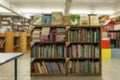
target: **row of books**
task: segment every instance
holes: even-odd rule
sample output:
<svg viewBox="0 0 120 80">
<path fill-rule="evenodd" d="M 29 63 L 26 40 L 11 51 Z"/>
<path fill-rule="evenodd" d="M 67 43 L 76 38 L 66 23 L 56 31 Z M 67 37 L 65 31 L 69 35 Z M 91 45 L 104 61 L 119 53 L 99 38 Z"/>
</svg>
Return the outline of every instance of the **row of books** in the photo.
<svg viewBox="0 0 120 80">
<path fill-rule="evenodd" d="M 32 23 L 35 25 L 52 25 L 50 24 L 55 25 L 62 25 L 63 23 L 63 14 L 60 12 L 54 12 L 51 14 L 45 14 L 37 15 L 32 17 Z"/>
<path fill-rule="evenodd" d="M 64 42 L 65 41 L 66 29 L 64 28 L 57 28 L 55 29 L 51 29 L 50 34 L 50 41 L 52 42 L 56 41 L 57 42 Z"/>
<path fill-rule="evenodd" d="M 34 45 L 32 48 L 32 57 L 39 58 L 61 58 L 66 56 L 66 49 L 64 44 L 45 44 L 43 45 Z"/>
<path fill-rule="evenodd" d="M 111 39 L 120 39 L 120 31 L 118 32 L 110 32 L 108 33 L 108 37 Z"/>
<path fill-rule="evenodd" d="M 120 48 L 120 40 L 111 40 L 111 45 L 110 43 L 111 48 Z"/>
<path fill-rule="evenodd" d="M 42 28 L 41 30 L 39 29 L 35 29 L 32 34 L 32 41 L 34 42 L 38 41 L 37 42 L 39 41 L 44 42 L 64 42 L 65 40 L 66 31 L 65 28 L 55 28 L 57 29 L 53 28 L 52 29 L 48 28 Z"/>
<path fill-rule="evenodd" d="M 78 61 L 73 60 L 71 61 L 69 61 L 69 65 L 68 72 L 71 73 L 100 73 L 100 61 L 96 61 L 88 60 L 82 61 L 76 60 Z"/>
<path fill-rule="evenodd" d="M 40 36 L 40 41 L 44 41 L 42 42 L 47 41 L 48 43 L 49 39 L 50 28 L 42 28 Z"/>
<path fill-rule="evenodd" d="M 88 15 L 90 16 L 86 15 L 83 15 L 73 14 L 66 17 L 63 17 L 63 16 L 62 12 L 52 12 L 52 14 L 46 14 L 36 15 L 32 17 L 32 23 L 35 25 L 63 25 L 63 24 L 67 25 L 65 24 L 70 25 L 99 25 L 99 20 L 97 15 Z M 64 22 L 65 21 L 67 22 Z"/>
<path fill-rule="evenodd" d="M 98 29 L 76 29 L 78 30 L 75 29 L 73 30 L 69 30 L 68 33 L 68 41 L 70 41 L 73 42 L 71 41 L 76 42 L 100 42 L 100 30 Z"/>
<path fill-rule="evenodd" d="M 5 40 L 4 39 L 0 39 L 0 47 L 4 47 L 5 45 Z"/>
<path fill-rule="evenodd" d="M 35 29 L 32 33 L 32 41 L 35 42 L 40 42 L 40 31 L 42 30 L 38 29 Z"/>
<path fill-rule="evenodd" d="M 12 21 L 12 17 L 6 16 L 5 16 L 1 18 L 3 19 L 1 20 L 6 21 Z"/>
<path fill-rule="evenodd" d="M 22 23 L 20 22 L 13 22 L 13 24 L 18 26 L 22 26 Z"/>
<path fill-rule="evenodd" d="M 81 44 L 72 44 L 72 45 L 68 47 L 68 57 L 75 58 L 100 58 L 100 45 L 95 45 L 83 44 L 85 45 Z"/>
<path fill-rule="evenodd" d="M 66 71 L 66 67 L 65 62 L 51 62 L 43 61 L 41 62 L 34 62 L 32 65 L 32 72 L 35 73 L 45 74 L 49 74 L 62 73 L 64 74 Z"/>
<path fill-rule="evenodd" d="M 1 24 L 4 25 L 10 25 L 12 24 L 8 21 L 1 21 Z"/>
</svg>

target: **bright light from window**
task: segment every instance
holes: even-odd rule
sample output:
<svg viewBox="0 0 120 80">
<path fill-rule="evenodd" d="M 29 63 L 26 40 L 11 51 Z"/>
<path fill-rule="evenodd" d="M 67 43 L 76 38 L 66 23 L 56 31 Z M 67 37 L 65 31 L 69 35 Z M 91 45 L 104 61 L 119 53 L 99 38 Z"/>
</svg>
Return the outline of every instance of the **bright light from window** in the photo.
<svg viewBox="0 0 120 80">
<path fill-rule="evenodd" d="M 91 14 L 91 11 L 89 10 L 78 10 L 72 9 L 74 10 L 70 10 L 70 14 Z"/>
<path fill-rule="evenodd" d="M 97 14 L 106 15 L 111 15 L 115 13 L 113 10 L 97 10 L 93 12 L 95 13 L 93 14 Z"/>
<path fill-rule="evenodd" d="M 10 12 L 10 11 L 4 8 L 0 7 L 0 12 Z"/>
<path fill-rule="evenodd" d="M 27 14 L 35 14 L 44 13 L 48 13 L 48 14 L 53 12 L 56 11 L 63 12 L 63 10 L 61 9 L 21 9 L 20 12 Z"/>
</svg>

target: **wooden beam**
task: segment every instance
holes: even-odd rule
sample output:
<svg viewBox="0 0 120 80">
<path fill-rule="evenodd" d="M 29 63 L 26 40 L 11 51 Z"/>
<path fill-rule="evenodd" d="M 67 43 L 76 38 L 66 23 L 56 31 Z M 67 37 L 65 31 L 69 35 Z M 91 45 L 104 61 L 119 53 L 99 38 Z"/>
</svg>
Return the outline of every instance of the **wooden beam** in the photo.
<svg viewBox="0 0 120 80">
<path fill-rule="evenodd" d="M 68 14 L 72 3 L 72 0 L 67 0 L 65 1 L 65 5 L 64 14 L 67 15 Z"/>
</svg>

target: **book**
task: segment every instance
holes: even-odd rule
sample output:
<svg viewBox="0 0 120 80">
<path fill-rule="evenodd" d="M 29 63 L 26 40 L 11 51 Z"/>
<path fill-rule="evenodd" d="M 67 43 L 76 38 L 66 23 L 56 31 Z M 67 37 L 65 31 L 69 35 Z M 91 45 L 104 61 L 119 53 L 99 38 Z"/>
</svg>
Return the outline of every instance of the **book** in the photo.
<svg viewBox="0 0 120 80">
<path fill-rule="evenodd" d="M 34 15 L 36 16 L 32 16 L 32 24 L 35 25 L 41 25 L 42 23 L 42 15 Z"/>
<path fill-rule="evenodd" d="M 77 15 L 70 15 L 70 19 L 71 25 L 79 25 L 79 15 L 75 14 Z"/>
<path fill-rule="evenodd" d="M 63 16 L 62 12 L 52 12 L 52 20 L 51 25 L 63 25 Z"/>
<path fill-rule="evenodd" d="M 35 29 L 32 33 L 32 42 L 40 42 L 40 34 L 41 30 L 39 29 Z"/>
<path fill-rule="evenodd" d="M 70 25 L 70 15 L 66 15 L 65 17 L 64 15 L 64 25 Z"/>
<path fill-rule="evenodd" d="M 89 25 L 89 17 L 86 15 L 80 15 L 80 24 L 81 26 L 85 26 Z"/>
<path fill-rule="evenodd" d="M 90 15 L 90 25 L 94 26 L 99 25 L 99 20 L 97 15 Z"/>
<path fill-rule="evenodd" d="M 49 39 L 49 33 L 50 35 L 49 31 L 50 33 L 50 28 L 42 28 L 40 38 L 40 40 L 44 42 L 47 41 L 48 43 Z"/>
<path fill-rule="evenodd" d="M 52 17 L 51 14 L 43 14 L 42 19 L 42 25 L 51 25 L 51 21 Z"/>
</svg>

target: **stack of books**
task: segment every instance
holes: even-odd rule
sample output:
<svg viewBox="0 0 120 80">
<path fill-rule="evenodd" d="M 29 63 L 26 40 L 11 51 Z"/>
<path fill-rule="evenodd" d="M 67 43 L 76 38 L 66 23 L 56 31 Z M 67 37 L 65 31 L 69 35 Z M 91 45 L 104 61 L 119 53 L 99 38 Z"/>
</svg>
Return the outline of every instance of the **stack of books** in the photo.
<svg viewBox="0 0 120 80">
<path fill-rule="evenodd" d="M 66 31 L 65 28 L 57 28 L 56 31 L 57 29 L 56 41 L 57 42 L 64 42 L 65 40 L 65 35 Z"/>
<path fill-rule="evenodd" d="M 32 41 L 35 42 L 40 42 L 40 31 L 41 30 L 37 29 L 33 31 L 32 36 Z"/>
<path fill-rule="evenodd" d="M 45 42 L 43 41 L 49 41 L 49 36 L 50 28 L 45 27 L 47 28 L 42 28 L 40 40 L 41 38 L 41 41 Z"/>
</svg>

